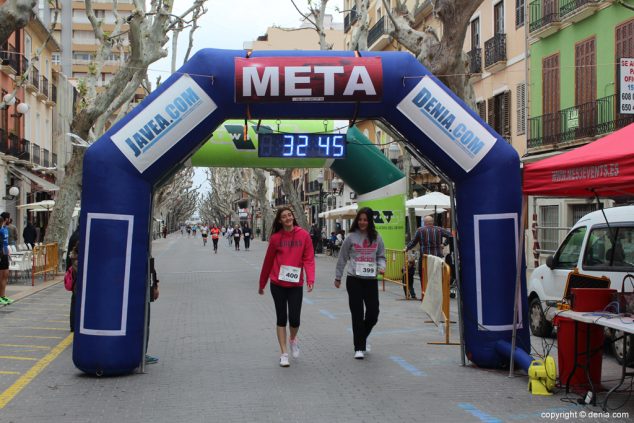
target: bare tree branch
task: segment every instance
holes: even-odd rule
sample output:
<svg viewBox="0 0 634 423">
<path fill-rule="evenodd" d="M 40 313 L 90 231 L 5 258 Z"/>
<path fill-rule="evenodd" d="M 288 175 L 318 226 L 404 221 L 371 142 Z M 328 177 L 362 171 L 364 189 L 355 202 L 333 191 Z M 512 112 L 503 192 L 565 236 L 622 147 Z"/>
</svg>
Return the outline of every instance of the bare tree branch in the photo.
<svg viewBox="0 0 634 423">
<path fill-rule="evenodd" d="M 34 16 L 34 9 L 37 4 L 37 0 L 9 0 L 4 2 L 0 7 L 0 22 L 2 23 L 0 26 L 0 45 L 4 44 L 15 31 L 25 27 Z"/>
</svg>

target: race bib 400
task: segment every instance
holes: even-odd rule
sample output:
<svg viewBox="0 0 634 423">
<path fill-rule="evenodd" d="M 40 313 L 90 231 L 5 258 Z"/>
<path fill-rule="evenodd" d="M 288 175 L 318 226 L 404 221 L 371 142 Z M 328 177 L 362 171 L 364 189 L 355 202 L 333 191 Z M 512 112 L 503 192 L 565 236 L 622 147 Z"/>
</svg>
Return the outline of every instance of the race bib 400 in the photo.
<svg viewBox="0 0 634 423">
<path fill-rule="evenodd" d="M 278 276 L 278 280 L 293 283 L 299 283 L 300 279 L 301 272 L 301 268 L 292 266 L 282 265 Z"/>
</svg>

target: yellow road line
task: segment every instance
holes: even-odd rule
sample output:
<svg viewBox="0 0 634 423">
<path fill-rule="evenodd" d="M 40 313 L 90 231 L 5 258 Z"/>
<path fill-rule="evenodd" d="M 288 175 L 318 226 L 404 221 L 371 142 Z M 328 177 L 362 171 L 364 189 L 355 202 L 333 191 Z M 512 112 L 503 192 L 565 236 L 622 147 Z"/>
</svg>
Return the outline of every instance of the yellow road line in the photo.
<svg viewBox="0 0 634 423">
<path fill-rule="evenodd" d="M 11 386 L 6 390 L 0 394 L 0 409 L 2 409 L 23 389 L 72 343 L 73 338 L 73 334 L 69 334 L 66 338 L 53 348 L 53 350 L 40 360 Z"/>
<path fill-rule="evenodd" d="M 4 356 L 0 355 L 0 359 L 20 360 L 25 361 L 37 361 L 37 358 L 24 357 L 14 356 Z"/>
<path fill-rule="evenodd" d="M 29 329 L 44 330 L 48 330 L 63 331 L 67 331 L 70 329 L 66 328 L 61 328 L 43 327 L 22 327 L 22 329 Z"/>
<path fill-rule="evenodd" d="M 14 371 L 0 371 L 0 375 L 16 375 L 20 374 L 20 372 Z"/>
<path fill-rule="evenodd" d="M 16 344 L 6 344 L 0 343 L 0 347 L 14 347 L 42 349 L 51 349 L 51 347 L 47 346 L 34 345 Z"/>
<path fill-rule="evenodd" d="M 28 335 L 14 335 L 14 337 L 19 338 L 27 338 L 46 339 L 62 339 L 65 337 L 61 336 L 48 336 Z"/>
</svg>

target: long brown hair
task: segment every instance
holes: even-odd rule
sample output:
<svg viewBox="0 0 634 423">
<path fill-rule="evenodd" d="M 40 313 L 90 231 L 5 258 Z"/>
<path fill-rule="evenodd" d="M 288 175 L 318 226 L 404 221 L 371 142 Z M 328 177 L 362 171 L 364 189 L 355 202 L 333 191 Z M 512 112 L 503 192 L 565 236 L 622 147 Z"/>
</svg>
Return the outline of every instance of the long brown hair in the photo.
<svg viewBox="0 0 634 423">
<path fill-rule="evenodd" d="M 378 233 L 375 227 L 374 220 L 374 213 L 372 209 L 368 207 L 364 207 L 359 210 L 352 223 L 350 227 L 349 232 L 355 232 L 358 228 L 358 219 L 361 214 L 365 214 L 368 221 L 367 235 L 370 243 L 374 242 L 378 237 Z"/>
<path fill-rule="evenodd" d="M 299 226 L 295 218 L 294 212 L 293 212 L 292 208 L 291 208 L 287 206 L 283 206 L 278 208 L 272 227 L 272 231 L 271 234 L 273 234 L 277 232 L 282 229 L 283 229 L 283 225 L 281 221 L 281 214 L 285 211 L 289 211 L 292 213 L 293 217 L 293 226 Z"/>
</svg>

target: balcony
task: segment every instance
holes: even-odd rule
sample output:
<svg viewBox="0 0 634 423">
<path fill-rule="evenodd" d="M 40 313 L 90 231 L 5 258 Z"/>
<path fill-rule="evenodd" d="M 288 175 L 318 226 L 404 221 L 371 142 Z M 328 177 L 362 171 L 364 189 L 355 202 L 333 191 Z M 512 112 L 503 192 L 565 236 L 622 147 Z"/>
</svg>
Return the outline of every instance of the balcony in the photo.
<svg viewBox="0 0 634 423">
<path fill-rule="evenodd" d="M 419 16 L 423 18 L 429 15 L 433 10 L 433 4 L 431 0 L 424 0 L 419 3 L 417 8 L 414 11 L 414 15 L 418 23 L 418 18 Z"/>
<path fill-rule="evenodd" d="M 590 16 L 595 13 L 603 1 L 601 0 L 560 0 L 560 11 L 561 21 L 564 22 L 576 23 Z"/>
<path fill-rule="evenodd" d="M 367 41 L 368 50 L 381 51 L 389 42 L 389 33 L 391 28 L 391 24 L 388 18 L 383 16 L 372 26 L 368 32 Z"/>
<path fill-rule="evenodd" d="M 51 83 L 50 88 L 51 86 L 50 96 L 48 96 L 48 98 L 46 102 L 46 105 L 50 107 L 54 107 L 56 105 L 57 93 L 57 89 L 56 85 Z"/>
<path fill-rule="evenodd" d="M 48 79 L 44 76 L 42 74 L 40 81 L 40 86 L 39 84 L 40 89 L 37 95 L 38 100 L 43 101 L 47 100 L 48 99 L 49 89 L 49 83 Z"/>
<path fill-rule="evenodd" d="M 31 154 L 30 153 L 30 145 L 31 147 L 30 141 L 26 139 L 22 139 L 20 143 L 20 150 L 18 156 L 18 160 L 30 161 Z"/>
<path fill-rule="evenodd" d="M 561 146 L 568 146 L 578 140 L 587 140 L 610 133 L 626 126 L 634 121 L 634 115 L 625 115 L 618 113 L 618 99 L 616 94 L 591 102 L 561 110 L 555 113 L 529 118 L 529 131 L 527 145 L 529 149 L 541 150 L 545 147 L 554 148 Z"/>
<path fill-rule="evenodd" d="M 467 54 L 469 58 L 469 72 L 473 78 L 473 76 L 479 76 L 482 72 L 482 48 L 475 48 L 468 52 Z"/>
<path fill-rule="evenodd" d="M 32 144 L 32 163 L 37 165 L 41 165 L 40 158 L 40 148 L 38 145 L 34 144 Z"/>
<path fill-rule="evenodd" d="M 347 33 L 350 29 L 353 24 L 358 20 L 358 15 L 356 9 L 356 4 L 351 10 L 351 12 L 344 17 L 344 33 Z"/>
<path fill-rule="evenodd" d="M 494 37 L 486 41 L 484 45 L 485 53 L 485 69 L 492 73 L 498 71 L 506 66 L 506 34 L 502 33 L 494 34 Z"/>
<path fill-rule="evenodd" d="M 28 77 L 26 88 L 27 92 L 33 92 L 38 93 L 39 91 L 40 78 L 39 71 L 35 66 L 32 66 L 30 71 Z"/>
<path fill-rule="evenodd" d="M 6 73 L 12 75 L 16 75 L 20 70 L 20 63 L 19 59 L 21 55 L 17 51 L 16 53 L 15 47 L 5 42 L 0 48 L 0 69 Z"/>
<path fill-rule="evenodd" d="M 11 133 L 5 136 L 5 141 L 3 144 L 2 152 L 3 152 L 7 155 L 15 157 L 17 159 L 19 155 L 19 150 L 20 138 L 15 134 Z"/>
<path fill-rule="evenodd" d="M 530 19 L 529 30 L 531 38 L 544 38 L 549 36 L 558 31 L 561 27 L 559 6 L 559 0 L 537 0 L 530 3 Z"/>
</svg>

